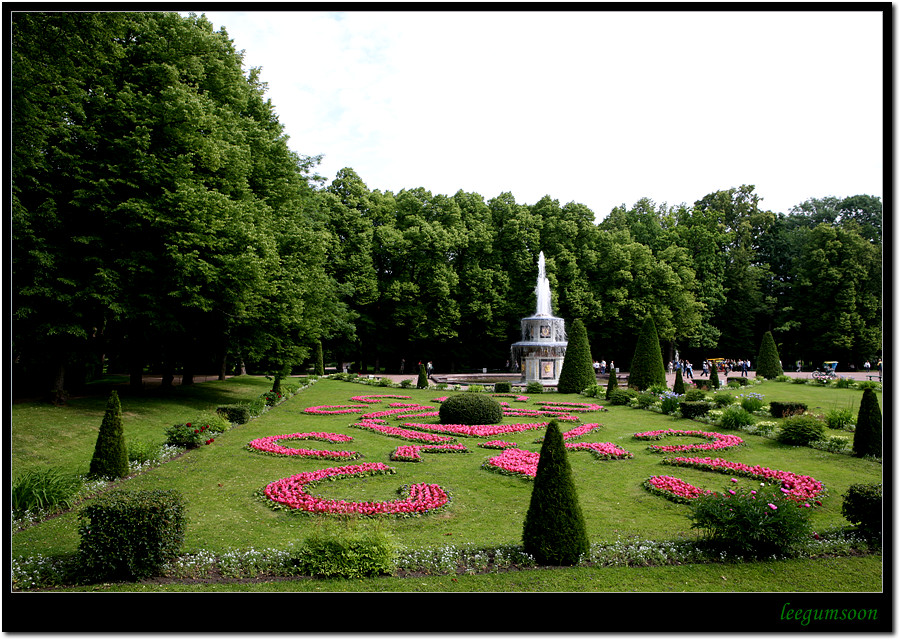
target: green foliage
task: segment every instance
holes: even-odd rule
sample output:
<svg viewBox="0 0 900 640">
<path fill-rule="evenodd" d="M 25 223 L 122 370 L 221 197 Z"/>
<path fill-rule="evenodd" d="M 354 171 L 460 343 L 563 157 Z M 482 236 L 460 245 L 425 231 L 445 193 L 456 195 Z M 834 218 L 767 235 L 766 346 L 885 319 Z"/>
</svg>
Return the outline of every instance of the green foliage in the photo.
<svg viewBox="0 0 900 640">
<path fill-rule="evenodd" d="M 742 407 L 737 405 L 730 405 L 722 413 L 719 424 L 723 429 L 740 429 L 752 425 L 754 421 L 752 414 Z"/>
<path fill-rule="evenodd" d="M 335 532 L 321 531 L 317 529 L 313 534 L 307 537 L 291 551 L 292 563 L 300 574 L 321 578 L 361 578 L 392 574 L 396 566 L 397 550 L 390 536 L 380 530 L 368 531 L 356 531 L 350 530 Z"/>
<path fill-rule="evenodd" d="M 708 385 L 710 389 L 717 390 L 721 385 L 719 379 L 717 366 L 713 365 L 711 368 Z"/>
<path fill-rule="evenodd" d="M 683 418 L 692 419 L 705 415 L 709 412 L 710 408 L 709 403 L 702 401 L 683 401 L 678 404 Z"/>
<path fill-rule="evenodd" d="M 729 492 L 709 494 L 690 500 L 690 512 L 691 528 L 700 529 L 706 543 L 713 549 L 741 557 L 762 558 L 778 554 L 791 554 L 803 544 L 810 535 L 809 510 L 777 493 L 740 489 L 733 494 Z"/>
<path fill-rule="evenodd" d="M 772 401 L 769 404 L 772 417 L 781 418 L 805 413 L 808 409 L 808 405 L 805 403 L 797 401 Z"/>
<path fill-rule="evenodd" d="M 761 410 L 764 405 L 763 396 L 758 393 L 751 393 L 747 394 L 741 394 L 739 397 L 740 406 L 747 411 L 751 413 Z"/>
<path fill-rule="evenodd" d="M 836 407 L 826 411 L 825 416 L 826 425 L 831 429 L 840 430 L 855 430 L 855 422 L 852 410 L 847 407 Z"/>
<path fill-rule="evenodd" d="M 428 388 L 428 381 L 426 367 L 425 365 L 420 363 L 419 366 L 419 371 L 416 385 L 418 389 L 423 389 Z"/>
<path fill-rule="evenodd" d="M 652 316 L 648 314 L 645 319 L 638 337 L 634 355 L 629 372 L 629 386 L 639 390 L 644 390 L 655 384 L 666 384 L 666 377 L 658 333 Z"/>
<path fill-rule="evenodd" d="M 79 514 L 79 533 L 81 537 L 78 549 L 79 564 L 85 578 L 92 581 L 113 580 L 137 580 L 157 574 L 166 560 L 177 557 L 184 539 L 185 527 L 185 508 L 183 496 L 178 491 L 135 491 L 113 490 L 85 507 Z"/>
<path fill-rule="evenodd" d="M 216 412 L 231 424 L 246 424 L 251 418 L 249 405 L 245 404 L 229 404 L 217 406 Z"/>
<path fill-rule="evenodd" d="M 706 395 L 703 390 L 694 388 L 686 389 L 684 400 L 693 402 L 702 401 L 706 401 Z"/>
<path fill-rule="evenodd" d="M 842 509 L 841 513 L 848 521 L 855 525 L 868 537 L 874 539 L 880 539 L 882 532 L 883 487 L 882 483 L 855 483 L 850 486 L 843 497 Z"/>
<path fill-rule="evenodd" d="M 630 404 L 631 400 L 638 396 L 637 392 L 632 389 L 619 388 L 615 388 L 610 391 L 608 389 L 606 399 L 609 404 L 616 406 L 622 406 Z"/>
<path fill-rule="evenodd" d="M 719 408 L 726 407 L 734 403 L 735 397 L 730 392 L 724 391 L 720 391 L 713 394 L 713 401 L 716 407 Z"/>
<path fill-rule="evenodd" d="M 315 347 L 315 363 L 314 374 L 318 376 L 324 376 L 324 357 L 322 343 L 321 341 L 317 341 Z"/>
<path fill-rule="evenodd" d="M 677 394 L 684 395 L 686 390 L 686 387 L 684 382 L 682 373 L 680 368 L 676 370 L 675 380 L 672 391 Z"/>
<path fill-rule="evenodd" d="M 664 414 L 671 414 L 679 410 L 683 395 L 679 395 L 673 391 L 671 392 L 667 392 L 661 396 L 661 409 Z"/>
<path fill-rule="evenodd" d="M 18 475 L 12 480 L 10 504 L 13 515 L 20 518 L 27 512 L 33 513 L 71 508 L 82 485 L 81 479 L 73 474 L 66 473 L 55 467 L 32 469 Z"/>
<path fill-rule="evenodd" d="M 526 553 L 531 554 L 539 564 L 560 565 L 576 565 L 581 557 L 589 551 L 589 543 L 585 522 L 560 429 L 556 420 L 550 420 L 540 451 L 540 457 L 529 504 L 523 527 L 523 547 Z"/>
<path fill-rule="evenodd" d="M 93 456 L 90 465 L 89 476 L 97 478 L 119 478 L 128 475 L 129 470 L 127 448 L 125 441 L 121 407 L 117 392 L 114 390 L 110 392 L 104 417 L 101 424 Z"/>
<path fill-rule="evenodd" d="M 773 337 L 771 331 L 766 331 L 762 339 L 757 357 L 756 376 L 768 379 L 774 379 L 783 374 L 782 366 L 780 361 L 780 357 Z"/>
<path fill-rule="evenodd" d="M 825 422 L 814 416 L 807 413 L 802 415 L 792 415 L 784 419 L 777 437 L 778 441 L 784 444 L 799 446 L 807 446 L 811 443 L 825 439 Z"/>
<path fill-rule="evenodd" d="M 537 381 L 531 381 L 527 383 L 525 392 L 531 395 L 540 394 L 544 393 L 544 388 L 543 384 Z"/>
<path fill-rule="evenodd" d="M 558 393 L 579 393 L 584 389 L 596 383 L 596 375 L 594 371 L 590 345 L 588 341 L 587 332 L 583 322 L 580 318 L 575 318 L 568 332 L 568 342 L 557 386 Z"/>
<path fill-rule="evenodd" d="M 882 415 L 875 392 L 871 389 L 865 389 L 861 398 L 854 436 L 853 447 L 854 455 L 859 457 L 868 456 L 882 457 Z"/>
<path fill-rule="evenodd" d="M 463 424 L 467 425 L 494 424 L 501 422 L 503 418 L 502 406 L 494 399 L 488 395 L 475 393 L 464 393 L 451 396 L 441 404 L 439 411 L 440 424 Z"/>
<path fill-rule="evenodd" d="M 609 373 L 609 377 L 606 388 L 606 397 L 608 400 L 613 392 L 618 389 L 617 373 L 612 369 Z"/>
<path fill-rule="evenodd" d="M 506 381 L 503 381 L 494 383 L 494 393 L 510 393 L 512 389 L 511 383 Z"/>
<path fill-rule="evenodd" d="M 198 447 L 209 440 L 214 435 L 206 424 L 192 423 L 185 423 L 170 426 L 165 430 L 166 440 L 166 444 L 187 449 L 193 449 Z"/>
</svg>

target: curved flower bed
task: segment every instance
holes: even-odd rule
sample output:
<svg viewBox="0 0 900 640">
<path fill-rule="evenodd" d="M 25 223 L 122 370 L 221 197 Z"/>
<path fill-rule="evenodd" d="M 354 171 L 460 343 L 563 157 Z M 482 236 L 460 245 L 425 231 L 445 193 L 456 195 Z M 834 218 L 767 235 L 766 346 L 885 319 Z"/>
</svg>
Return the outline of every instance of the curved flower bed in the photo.
<svg viewBox="0 0 900 640">
<path fill-rule="evenodd" d="M 683 480 L 670 476 L 665 475 L 661 476 L 653 476 L 644 482 L 644 486 L 650 492 L 676 502 L 686 503 L 700 496 L 715 493 L 715 492 L 699 488 L 688 483 Z"/>
<path fill-rule="evenodd" d="M 514 448 L 505 448 L 501 453 L 488 459 L 482 464 L 482 468 L 502 474 L 533 479 L 536 475 L 540 454 L 535 452 Z M 609 460 L 633 458 L 633 454 L 618 447 L 611 443 L 566 443 L 565 448 L 576 451 L 590 451 L 596 458 Z"/>
<path fill-rule="evenodd" d="M 493 440 L 482 443 L 480 443 L 477 445 L 484 448 L 493 449 L 501 449 L 514 448 L 518 447 L 517 443 L 500 440 Z"/>
<path fill-rule="evenodd" d="M 438 453 L 468 453 L 469 451 L 464 444 L 434 444 L 432 445 L 400 445 L 391 453 L 390 458 L 393 461 L 418 462 L 422 461 L 421 452 Z"/>
<path fill-rule="evenodd" d="M 589 423 L 580 425 L 562 433 L 563 441 L 569 441 L 582 437 L 593 431 L 602 427 L 602 425 L 598 423 Z M 534 440 L 535 443 L 539 443 L 543 442 L 544 438 L 543 436 Z"/>
<path fill-rule="evenodd" d="M 354 423 L 349 426 L 379 433 L 388 436 L 417 442 L 428 443 L 442 442 L 447 443 L 455 442 L 455 438 L 451 436 L 438 435 L 394 427 L 387 424 L 382 420 L 378 419 L 365 419 L 357 423 Z"/>
<path fill-rule="evenodd" d="M 492 437 L 507 433 L 515 433 L 523 431 L 539 429 L 546 427 L 548 423 L 534 423 L 503 425 L 488 425 L 436 424 L 404 423 L 400 426 L 427 432 L 450 433 L 458 436 L 471 437 Z"/>
<path fill-rule="evenodd" d="M 393 407 L 385 410 L 366 413 L 360 417 L 364 419 L 399 418 L 406 414 L 411 414 L 419 412 L 433 412 L 433 407 L 425 405 L 409 404 L 405 404 L 401 406 L 390 405 Z"/>
<path fill-rule="evenodd" d="M 513 398 L 517 402 L 526 402 L 529 400 L 529 396 L 521 395 L 513 393 L 492 393 L 491 396 L 494 397 L 506 397 Z"/>
<path fill-rule="evenodd" d="M 503 415 L 506 417 L 552 417 L 559 421 L 580 421 L 580 418 L 566 411 L 543 410 L 537 409 L 513 408 L 503 408 Z"/>
<path fill-rule="evenodd" d="M 276 443 L 285 440 L 317 440 L 334 443 L 341 442 L 348 442 L 354 439 L 350 436 L 333 433 L 310 432 L 312 433 L 299 433 L 270 436 L 256 439 L 248 443 L 248 447 L 253 450 L 272 455 L 281 455 L 330 460 L 353 460 L 362 457 L 361 453 L 353 451 L 338 451 L 301 449 L 283 446 Z"/>
<path fill-rule="evenodd" d="M 304 413 L 316 415 L 333 415 L 354 413 L 358 414 L 363 413 L 370 408 L 368 405 L 321 405 L 319 406 L 315 406 L 304 409 Z"/>
<path fill-rule="evenodd" d="M 351 401 L 356 402 L 363 402 L 372 404 L 377 403 L 385 399 L 410 399 L 412 396 L 402 395 L 378 394 L 370 394 L 368 395 L 361 395 L 350 398 Z"/>
<path fill-rule="evenodd" d="M 604 411 L 604 406 L 593 403 L 568 402 L 554 401 L 540 401 L 537 403 L 546 409 L 553 409 L 563 411 L 587 412 Z"/>
<path fill-rule="evenodd" d="M 379 502 L 354 502 L 326 499 L 312 495 L 307 491 L 320 482 L 348 477 L 396 473 L 394 469 L 382 463 L 367 463 L 367 464 L 328 468 L 294 475 L 271 483 L 263 489 L 264 497 L 281 507 L 311 513 L 344 514 L 357 514 L 367 516 L 392 515 L 421 515 L 443 507 L 449 502 L 449 496 L 439 485 L 423 483 L 416 484 L 401 488 L 404 498 L 395 501 Z"/>
<path fill-rule="evenodd" d="M 729 474 L 738 475 L 768 482 L 779 483 L 786 497 L 799 502 L 813 501 L 817 506 L 822 504 L 817 498 L 821 497 L 825 491 L 823 483 L 810 476 L 772 469 L 758 465 L 749 465 L 717 458 L 696 458 L 677 457 L 673 458 L 664 458 L 661 463 L 675 466 L 679 466 Z"/>
<path fill-rule="evenodd" d="M 718 433 L 693 430 L 685 430 L 669 429 L 636 433 L 632 436 L 637 439 L 648 440 L 657 440 L 671 436 L 690 436 L 710 439 L 711 442 L 700 444 L 670 445 L 651 445 L 647 448 L 652 451 L 665 452 L 701 451 L 712 450 L 721 450 L 745 444 L 743 439 L 737 436 Z"/>
</svg>

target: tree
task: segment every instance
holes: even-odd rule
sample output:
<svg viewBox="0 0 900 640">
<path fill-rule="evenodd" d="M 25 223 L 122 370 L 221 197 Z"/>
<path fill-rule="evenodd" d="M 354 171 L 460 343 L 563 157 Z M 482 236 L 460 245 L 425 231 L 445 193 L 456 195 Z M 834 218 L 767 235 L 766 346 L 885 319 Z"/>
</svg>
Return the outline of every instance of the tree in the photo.
<svg viewBox="0 0 900 640">
<path fill-rule="evenodd" d="M 426 370 L 425 364 L 419 363 L 419 369 L 417 383 L 417 389 L 427 389 L 429 385 Z"/>
<path fill-rule="evenodd" d="M 97 478 L 120 478 L 129 474 L 129 463 L 127 449 L 125 441 L 121 407 L 117 391 L 113 390 L 109 395 L 105 412 L 98 435 L 93 456 L 90 465 L 89 476 Z"/>
<path fill-rule="evenodd" d="M 881 457 L 883 449 L 882 440 L 882 416 L 877 397 L 873 389 L 865 388 L 860 403 L 853 442 L 853 451 L 855 456 L 859 457 L 870 456 Z"/>
<path fill-rule="evenodd" d="M 324 361 L 322 343 L 321 341 L 317 341 L 315 351 L 315 375 L 320 376 L 324 376 Z"/>
<path fill-rule="evenodd" d="M 758 376 L 769 379 L 775 378 L 783 374 L 782 366 L 776 345 L 773 337 L 771 331 L 767 331 L 764 335 L 762 340 L 757 358 L 757 365 L 756 372 Z"/>
<path fill-rule="evenodd" d="M 525 552 L 531 554 L 538 563 L 553 565 L 574 565 L 589 549 L 589 541 L 585 523 L 561 432 L 556 420 L 550 420 L 542 446 L 528 510 L 525 517 L 523 529 L 523 547 Z"/>
<path fill-rule="evenodd" d="M 711 370 L 709 380 L 709 387 L 712 389 L 718 389 L 721 385 L 718 374 L 718 367 L 716 362 L 711 363 Z"/>
<path fill-rule="evenodd" d="M 685 385 L 680 367 L 676 371 L 675 379 L 672 390 L 676 394 L 681 395 L 685 395 Z"/>
<path fill-rule="evenodd" d="M 629 385 L 639 390 L 643 390 L 655 385 L 666 385 L 665 367 L 662 356 L 659 338 L 653 317 L 648 314 L 638 336 L 637 343 L 629 372 Z"/>
<path fill-rule="evenodd" d="M 594 371 L 590 348 L 585 327 L 580 318 L 576 318 L 572 324 L 571 329 L 568 333 L 568 342 L 557 386 L 558 393 L 579 393 L 585 389 L 596 384 L 596 375 Z"/>
</svg>

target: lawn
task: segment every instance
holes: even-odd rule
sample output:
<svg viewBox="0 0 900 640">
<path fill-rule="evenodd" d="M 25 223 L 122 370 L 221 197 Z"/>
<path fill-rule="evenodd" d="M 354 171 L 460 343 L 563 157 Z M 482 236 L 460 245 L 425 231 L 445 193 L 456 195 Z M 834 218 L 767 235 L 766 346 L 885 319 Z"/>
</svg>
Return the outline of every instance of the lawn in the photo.
<svg viewBox="0 0 900 640">
<path fill-rule="evenodd" d="M 305 412 L 310 407 L 355 404 L 353 396 L 383 394 L 409 396 L 409 400 L 383 399 L 368 410 L 388 409 L 388 402 L 414 402 L 439 408 L 436 399 L 452 391 L 388 388 L 323 378 L 254 420 L 219 435 L 214 442 L 120 483 L 128 489 L 179 489 L 187 500 L 188 520 L 184 552 L 223 554 L 236 550 L 283 548 L 310 533 L 324 517 L 274 510 L 258 494 L 270 481 L 343 463 L 262 454 L 247 448 L 249 441 L 266 436 L 304 432 L 326 432 L 350 435 L 354 440 L 339 445 L 310 441 L 292 443 L 295 447 L 353 450 L 365 456 L 356 462 L 384 462 L 397 470 L 395 474 L 342 479 L 316 486 L 316 496 L 353 501 L 396 501 L 398 487 L 421 482 L 439 484 L 452 498 L 444 509 L 418 517 L 353 518 L 353 528 L 385 530 L 406 549 L 520 545 L 522 524 L 530 497 L 531 481 L 483 469 L 483 461 L 501 452 L 478 446 L 492 437 L 457 437 L 468 453 L 426 453 L 420 462 L 391 462 L 390 453 L 405 441 L 350 426 L 360 418 L 358 414 L 320 415 Z M 686 507 L 647 492 L 642 483 L 653 475 L 673 475 L 701 488 L 719 491 L 732 486 L 759 486 L 756 480 L 715 473 L 661 465 L 662 454 L 647 450 L 649 444 L 697 444 L 703 440 L 684 436 L 651 442 L 634 439 L 633 433 L 661 429 L 689 429 L 738 434 L 746 444 L 712 454 L 727 460 L 809 475 L 825 484 L 826 494 L 811 516 L 815 529 L 823 531 L 849 526 L 841 514 L 842 496 L 852 483 L 880 482 L 883 476 L 881 463 L 816 449 L 783 445 L 772 439 L 624 406 L 609 406 L 606 411 L 580 414 L 580 422 L 562 422 L 563 431 L 580 424 L 597 422 L 602 426 L 577 442 L 610 442 L 634 454 L 626 460 L 597 460 L 589 452 L 574 452 L 569 455 L 591 542 L 608 545 L 624 540 L 694 540 Z M 24 402 L 13 406 L 11 465 L 13 475 L 33 466 L 53 465 L 74 473 L 86 473 L 105 405 L 104 397 L 73 398 L 66 408 Z M 162 443 L 166 426 L 190 420 L 220 404 L 252 399 L 269 388 L 269 380 L 245 376 L 175 389 L 168 393 L 121 394 L 126 440 Z M 11 535 L 12 556 L 68 554 L 77 550 L 77 508 Z M 766 381 L 749 389 L 769 400 L 801 399 L 813 409 L 858 405 L 861 391 Z M 537 409 L 539 401 L 589 402 L 584 396 L 549 393 L 530 396 L 527 402 L 510 401 L 511 407 Z M 538 452 L 543 429 L 502 435 L 523 449 Z M 863 584 L 847 582 L 849 591 L 880 591 L 880 572 L 866 572 Z M 822 576 L 821 591 L 840 590 L 841 570 Z M 550 418 L 505 418 L 503 424 L 544 421 Z M 757 591 L 763 572 L 742 588 Z M 608 589 L 624 589 L 628 578 L 616 579 Z M 436 423 L 438 418 L 413 418 L 405 422 Z M 510 585 L 490 587 L 497 590 L 518 590 Z M 727 585 L 741 591 L 740 582 Z M 707 589 L 688 582 L 688 588 Z M 560 590 L 555 582 L 547 590 Z"/>
</svg>

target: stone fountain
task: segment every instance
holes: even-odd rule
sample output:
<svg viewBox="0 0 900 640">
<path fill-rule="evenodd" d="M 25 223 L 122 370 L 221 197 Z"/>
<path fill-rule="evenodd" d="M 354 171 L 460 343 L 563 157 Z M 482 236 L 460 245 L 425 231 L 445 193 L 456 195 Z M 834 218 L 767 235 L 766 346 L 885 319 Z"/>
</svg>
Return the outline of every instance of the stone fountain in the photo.
<svg viewBox="0 0 900 640">
<path fill-rule="evenodd" d="M 520 364 L 523 380 L 526 384 L 535 381 L 547 386 L 555 386 L 558 382 L 567 346 L 564 320 L 552 315 L 551 295 L 549 281 L 546 276 L 544 255 L 541 250 L 538 261 L 538 274 L 536 290 L 537 301 L 535 314 L 521 319 L 522 340 L 511 345 L 512 361 Z"/>
</svg>

